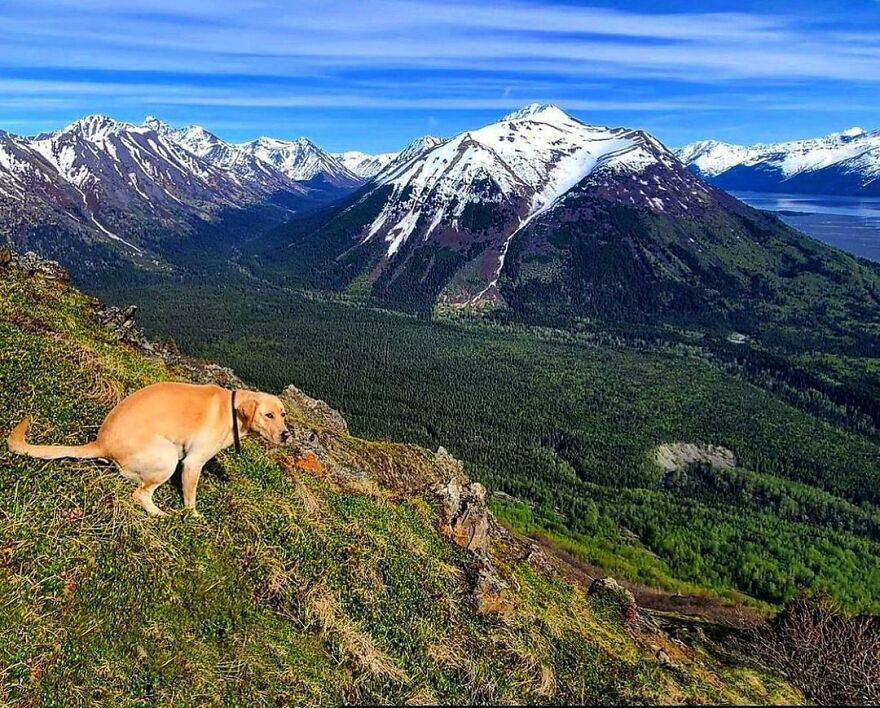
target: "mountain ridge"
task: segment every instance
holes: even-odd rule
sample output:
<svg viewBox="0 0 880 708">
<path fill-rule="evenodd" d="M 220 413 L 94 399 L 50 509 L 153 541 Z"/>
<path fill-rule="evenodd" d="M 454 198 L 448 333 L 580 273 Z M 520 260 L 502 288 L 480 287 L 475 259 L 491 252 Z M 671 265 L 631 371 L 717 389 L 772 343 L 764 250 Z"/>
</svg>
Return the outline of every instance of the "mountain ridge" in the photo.
<svg viewBox="0 0 880 708">
<path fill-rule="evenodd" d="M 848 306 L 852 311 L 876 300 L 876 270 L 796 232 L 771 215 L 752 209 L 699 177 L 654 137 L 642 130 L 589 126 L 551 105 L 533 105 L 486 126 L 454 136 L 402 164 L 391 164 L 360 190 L 317 215 L 287 223 L 261 238 L 256 250 L 266 269 L 282 282 L 343 292 L 428 316 L 470 311 L 536 324 L 571 324 L 581 317 L 612 321 L 700 321 L 713 328 L 725 320 L 729 327 L 756 330 L 767 325 L 755 315 L 772 296 L 776 313 L 789 306 L 799 311 L 810 306 L 795 295 L 809 268 L 815 268 L 826 303 L 841 287 L 840 272 L 854 269 L 863 275 L 846 284 Z"/>
<path fill-rule="evenodd" d="M 229 143 L 197 125 L 176 128 L 150 115 L 139 125 L 97 113 L 80 118 L 61 129 L 26 137 L 0 131 L 0 227 L 9 245 L 35 249 L 89 272 L 109 264 L 123 265 L 126 261 L 146 269 L 175 267 L 166 257 L 194 234 L 214 229 L 214 239 L 228 231 L 242 230 L 240 213 L 255 209 L 254 220 L 278 220 L 293 212 L 335 198 L 360 184 L 361 180 L 308 140 L 275 142 L 280 153 Z"/>
<path fill-rule="evenodd" d="M 685 146 L 676 151 L 677 156 L 698 174 L 722 188 L 749 191 L 770 191 L 800 193 L 880 196 L 880 130 L 866 131 L 858 126 L 821 137 L 775 143 L 760 143 L 747 146 L 711 140 L 698 141 Z"/>
<path fill-rule="evenodd" d="M 334 186 L 346 188 L 358 186 L 362 183 L 362 179 L 331 154 L 322 150 L 307 138 L 301 137 L 294 140 L 285 140 L 263 136 L 251 141 L 239 144 L 238 148 L 271 165 L 292 179 L 305 182 L 318 178 L 322 178 Z"/>
</svg>

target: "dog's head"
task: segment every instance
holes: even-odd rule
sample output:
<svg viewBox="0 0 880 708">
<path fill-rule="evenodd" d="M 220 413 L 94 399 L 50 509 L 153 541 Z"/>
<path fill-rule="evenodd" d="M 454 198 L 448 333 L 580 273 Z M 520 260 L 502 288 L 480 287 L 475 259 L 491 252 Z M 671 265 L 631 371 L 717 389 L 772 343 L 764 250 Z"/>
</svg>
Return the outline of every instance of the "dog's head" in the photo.
<svg viewBox="0 0 880 708">
<path fill-rule="evenodd" d="M 290 435 L 285 422 L 286 412 L 280 399 L 273 395 L 256 392 L 242 392 L 241 400 L 236 407 L 240 428 L 245 433 L 254 432 L 271 442 L 281 444 L 288 442 Z"/>
</svg>

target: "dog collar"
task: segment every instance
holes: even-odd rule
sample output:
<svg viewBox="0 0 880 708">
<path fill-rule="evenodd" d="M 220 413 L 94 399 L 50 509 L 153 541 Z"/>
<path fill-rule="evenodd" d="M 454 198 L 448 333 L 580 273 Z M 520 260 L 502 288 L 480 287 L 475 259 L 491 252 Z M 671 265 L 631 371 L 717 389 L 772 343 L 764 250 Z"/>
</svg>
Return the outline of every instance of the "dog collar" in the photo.
<svg viewBox="0 0 880 708">
<path fill-rule="evenodd" d="M 240 436 L 238 426 L 236 404 L 236 390 L 233 388 L 231 395 L 231 402 L 232 424 L 234 445 L 236 453 L 241 453 L 241 447 Z"/>
</svg>

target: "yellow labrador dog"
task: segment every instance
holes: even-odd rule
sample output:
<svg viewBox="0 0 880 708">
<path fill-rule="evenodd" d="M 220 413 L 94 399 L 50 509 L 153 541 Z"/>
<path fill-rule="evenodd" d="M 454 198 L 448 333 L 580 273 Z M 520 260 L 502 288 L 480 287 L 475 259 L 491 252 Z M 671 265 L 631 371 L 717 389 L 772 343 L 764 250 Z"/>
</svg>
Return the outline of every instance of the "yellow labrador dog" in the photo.
<svg viewBox="0 0 880 708">
<path fill-rule="evenodd" d="M 24 440 L 30 420 L 24 419 L 8 437 L 8 446 L 12 452 L 42 459 L 76 458 L 85 459 L 101 458 L 113 461 L 124 476 L 140 483 L 133 496 L 151 516 L 165 515 L 152 500 L 153 492 L 172 476 L 178 464 L 182 460 L 182 482 L 185 507 L 195 512 L 197 483 L 204 464 L 222 450 L 253 431 L 271 442 L 286 443 L 291 436 L 285 424 L 285 410 L 280 400 L 274 395 L 241 390 L 232 391 L 213 385 L 195 385 L 171 382 L 154 384 L 129 395 L 111 411 L 103 423 L 94 442 L 79 446 L 31 445 Z"/>
</svg>

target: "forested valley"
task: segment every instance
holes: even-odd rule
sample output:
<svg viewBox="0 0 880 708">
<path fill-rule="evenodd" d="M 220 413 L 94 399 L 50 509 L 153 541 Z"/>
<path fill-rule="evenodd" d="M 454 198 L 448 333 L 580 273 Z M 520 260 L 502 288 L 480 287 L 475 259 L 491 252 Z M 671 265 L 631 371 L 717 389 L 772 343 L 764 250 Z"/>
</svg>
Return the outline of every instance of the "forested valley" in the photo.
<svg viewBox="0 0 880 708">
<path fill-rule="evenodd" d="M 230 270 L 221 278 L 147 277 L 104 289 L 103 297 L 142 304 L 139 320 L 157 339 L 171 335 L 183 351 L 229 365 L 255 386 L 277 391 L 291 381 L 345 413 L 355 433 L 445 447 L 464 460 L 471 475 L 493 491 L 495 512 L 519 529 L 543 533 L 579 557 L 629 579 L 673 590 L 711 592 L 748 601 L 780 604 L 805 589 L 826 591 L 854 609 L 880 611 L 880 458 L 875 417 L 858 404 L 857 390 L 823 392 L 818 374 L 747 344 L 709 343 L 685 330 L 628 332 L 586 327 L 577 332 L 466 320 L 426 320 L 350 303 L 326 294 L 289 291 Z M 679 442 L 724 446 L 736 453 L 737 467 L 723 470 L 695 464 L 668 474 L 654 461 L 658 445 Z M 853 363 L 841 357 L 840 366 L 852 371 Z"/>
</svg>

